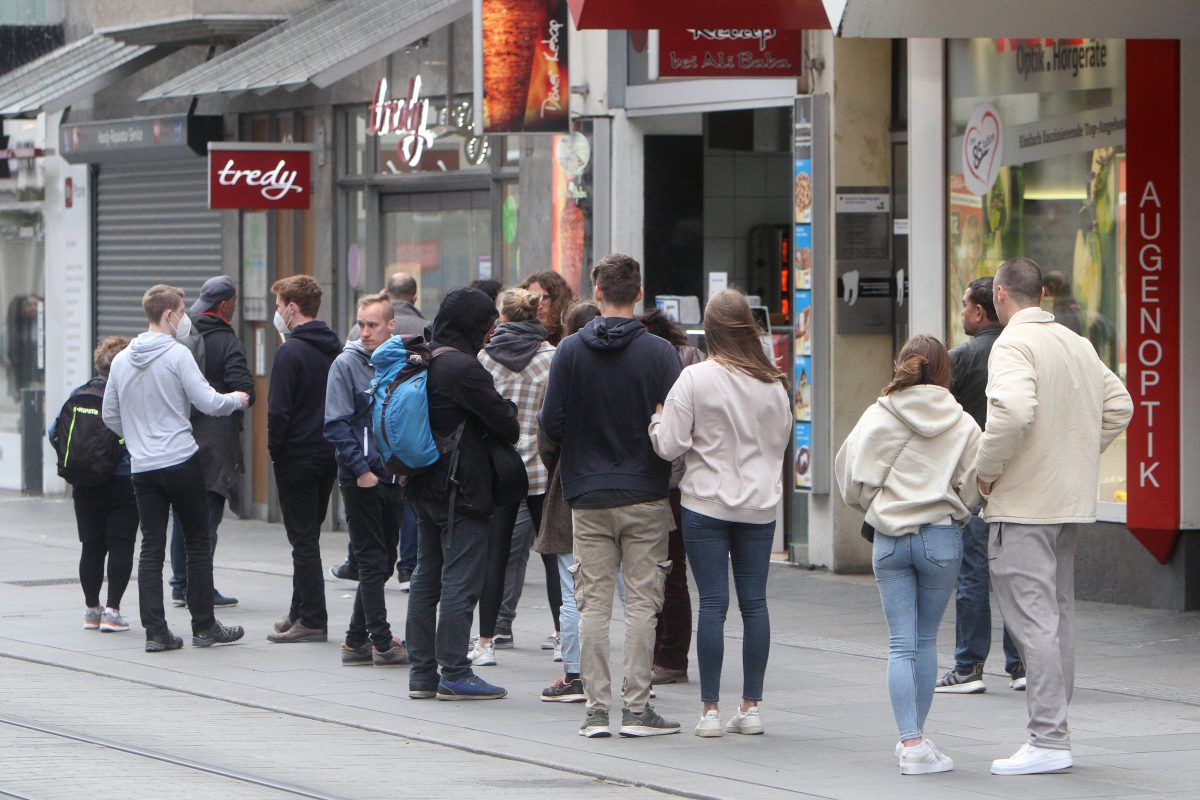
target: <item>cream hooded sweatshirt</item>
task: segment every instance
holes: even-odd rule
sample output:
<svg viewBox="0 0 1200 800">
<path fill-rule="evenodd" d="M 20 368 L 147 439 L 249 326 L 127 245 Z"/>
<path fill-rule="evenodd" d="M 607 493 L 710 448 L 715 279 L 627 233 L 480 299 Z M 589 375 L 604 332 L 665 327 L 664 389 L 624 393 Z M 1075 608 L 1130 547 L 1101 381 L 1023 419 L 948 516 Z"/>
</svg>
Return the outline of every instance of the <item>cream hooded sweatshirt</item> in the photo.
<svg viewBox="0 0 1200 800">
<path fill-rule="evenodd" d="M 868 408 L 843 444 L 835 459 L 835 471 L 845 504 L 866 512 L 866 521 L 880 533 L 897 537 L 917 530 L 921 525 L 936 523 L 950 517 L 960 521 L 970 517 L 970 508 L 981 502 L 973 466 L 982 433 L 977 424 L 944 387 L 920 384 L 880 398 Z"/>
</svg>

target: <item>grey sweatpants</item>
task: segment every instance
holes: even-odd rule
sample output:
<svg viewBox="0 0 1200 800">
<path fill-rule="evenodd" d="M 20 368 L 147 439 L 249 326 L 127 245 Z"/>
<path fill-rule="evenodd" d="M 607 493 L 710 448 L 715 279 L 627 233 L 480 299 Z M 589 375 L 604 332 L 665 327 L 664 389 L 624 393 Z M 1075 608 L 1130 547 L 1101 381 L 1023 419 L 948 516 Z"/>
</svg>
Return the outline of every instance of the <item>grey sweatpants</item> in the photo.
<svg viewBox="0 0 1200 800">
<path fill-rule="evenodd" d="M 1028 728 L 1033 746 L 1053 749 L 1071 749 L 1067 713 L 1074 681 L 1074 567 L 1078 528 L 1075 524 L 1034 525 L 999 522 L 989 525 L 989 562 L 992 584 L 1005 625 L 1018 648 L 1027 671 Z"/>
</svg>

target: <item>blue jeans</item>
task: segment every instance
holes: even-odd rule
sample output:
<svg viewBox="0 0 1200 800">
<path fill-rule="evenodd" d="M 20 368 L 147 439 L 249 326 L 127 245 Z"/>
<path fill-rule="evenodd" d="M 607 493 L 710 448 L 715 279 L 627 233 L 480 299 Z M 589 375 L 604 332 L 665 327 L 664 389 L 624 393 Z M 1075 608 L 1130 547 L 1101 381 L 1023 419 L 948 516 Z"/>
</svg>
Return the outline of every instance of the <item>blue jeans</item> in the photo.
<svg viewBox="0 0 1200 800">
<path fill-rule="evenodd" d="M 729 604 L 729 564 L 731 559 L 735 585 L 744 631 L 742 650 L 743 674 L 742 699 L 761 702 L 765 672 L 770 646 L 770 624 L 766 598 L 766 586 L 776 523 L 754 524 L 722 521 L 684 508 L 681 514 L 684 543 L 699 596 L 697 643 L 702 703 L 718 703 L 724 650 L 724 624 Z"/>
<path fill-rule="evenodd" d="M 956 671 L 967 675 L 976 665 L 983 666 L 989 654 L 992 638 L 991 613 L 989 595 L 990 583 L 988 557 L 988 525 L 980 516 L 972 515 L 963 528 L 963 554 L 956 597 Z M 1005 657 L 1005 670 L 1011 675 L 1021 664 L 1020 655 L 1005 626 L 1003 634 L 1003 646 Z"/>
<path fill-rule="evenodd" d="M 576 603 L 574 588 L 574 576 L 570 569 L 576 563 L 572 552 L 556 555 L 558 571 L 562 594 L 562 605 L 560 611 L 561 638 L 560 639 L 564 672 L 574 674 L 580 674 L 579 612 Z"/>
<path fill-rule="evenodd" d="M 405 499 L 403 503 L 399 547 L 399 556 L 396 566 L 397 573 L 407 571 L 411 574 L 415 570 L 417 563 L 418 535 L 418 521 L 410 500 Z M 359 568 L 358 562 L 355 556 L 352 544 L 348 544 L 348 548 L 346 561 L 356 573 Z"/>
<path fill-rule="evenodd" d="M 169 581 L 171 587 L 186 593 L 188 581 L 187 576 L 187 559 L 185 538 L 179 516 L 172 513 L 173 521 L 170 543 L 170 557 L 172 576 Z M 218 537 L 218 529 L 223 519 L 226 500 L 224 496 L 215 492 L 207 492 L 207 515 L 210 550 L 210 558 L 214 555 Z"/>
<path fill-rule="evenodd" d="M 937 632 L 957 576 L 962 557 L 962 532 L 956 524 L 944 525 L 923 525 L 917 532 L 895 537 L 875 532 L 872 563 L 889 629 L 888 687 L 893 711 L 902 741 L 920 737 L 931 704 L 937 677 Z"/>
</svg>

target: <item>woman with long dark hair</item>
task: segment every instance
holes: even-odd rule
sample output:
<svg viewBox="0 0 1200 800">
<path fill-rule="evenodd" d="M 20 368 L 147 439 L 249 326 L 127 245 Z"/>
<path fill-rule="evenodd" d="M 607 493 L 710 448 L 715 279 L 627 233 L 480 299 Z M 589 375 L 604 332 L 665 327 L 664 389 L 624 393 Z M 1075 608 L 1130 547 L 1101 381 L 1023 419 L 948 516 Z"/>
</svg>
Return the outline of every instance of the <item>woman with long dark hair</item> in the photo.
<svg viewBox="0 0 1200 800">
<path fill-rule="evenodd" d="M 566 312 L 577 299 L 574 292 L 559 273 L 552 271 L 544 271 L 529 275 L 518 287 L 526 289 L 539 297 L 537 317 L 547 329 L 547 341 L 556 347 L 563 337 L 563 319 Z"/>
<path fill-rule="evenodd" d="M 770 626 L 766 598 L 766 586 L 778 507 L 783 495 L 782 467 L 793 424 L 784 373 L 766 356 L 748 302 L 738 290 L 728 289 L 713 295 L 706 308 L 704 322 L 709 359 L 685 368 L 651 422 L 649 433 L 656 452 L 664 459 L 684 458 L 685 471 L 680 484 L 684 544 L 699 594 L 697 646 L 703 709 L 696 735 L 711 738 L 723 733 L 760 734 L 764 729 L 759 710 L 770 643 Z M 722 729 L 718 704 L 724 645 L 723 625 L 729 602 L 728 573 L 731 559 L 744 633 L 742 653 L 743 687 L 740 708 Z"/>
<path fill-rule="evenodd" d="M 883 390 L 883 396 L 866 410 L 836 455 L 835 470 L 845 504 L 864 511 L 873 536 L 872 564 L 889 630 L 888 689 L 900 736 L 895 752 L 902 775 L 951 771 L 954 763 L 925 736 L 923 729 L 937 681 L 937 630 L 959 572 L 962 553 L 961 522 L 969 518 L 971 508 L 981 503 L 973 467 L 981 435 L 978 425 L 949 392 L 951 373 L 949 355 L 941 341 L 921 334 L 907 341 L 897 357 L 893 379 Z"/>
</svg>

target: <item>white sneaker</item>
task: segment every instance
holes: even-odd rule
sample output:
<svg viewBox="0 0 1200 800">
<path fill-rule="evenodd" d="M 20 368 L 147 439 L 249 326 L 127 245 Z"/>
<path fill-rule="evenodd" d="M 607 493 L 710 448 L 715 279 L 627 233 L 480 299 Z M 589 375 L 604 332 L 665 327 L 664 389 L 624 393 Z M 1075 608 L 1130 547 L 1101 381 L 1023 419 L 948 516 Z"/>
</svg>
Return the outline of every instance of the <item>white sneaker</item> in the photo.
<svg viewBox="0 0 1200 800">
<path fill-rule="evenodd" d="M 703 714 L 694 731 L 696 736 L 706 738 L 719 737 L 723 735 L 723 732 L 718 711 L 714 709 Z"/>
<path fill-rule="evenodd" d="M 734 717 L 730 719 L 725 728 L 726 732 L 750 735 L 762 734 L 764 729 L 758 707 L 754 706 L 744 712 L 739 708 Z"/>
<path fill-rule="evenodd" d="M 469 660 L 472 662 L 472 666 L 492 666 L 497 664 L 495 657 L 495 646 L 493 642 L 486 645 L 481 645 L 477 643 L 475 647 L 468 655 Z"/>
<path fill-rule="evenodd" d="M 926 738 L 920 744 L 910 747 L 902 747 L 900 759 L 900 770 L 902 775 L 910 775 L 927 774 L 951 771 L 953 767 L 953 762 L 949 757 L 940 752 L 931 740 Z"/>
<path fill-rule="evenodd" d="M 1015 691 L 1025 691 L 1027 687 L 1027 679 L 1024 675 L 1010 680 L 1010 688 Z"/>
<path fill-rule="evenodd" d="M 1073 765 L 1071 751 L 1038 747 L 1026 742 L 1011 758 L 994 760 L 991 767 L 991 773 L 997 775 L 1019 775 L 1058 772 L 1070 769 Z"/>
<path fill-rule="evenodd" d="M 557 642 L 556 643 L 553 649 L 553 661 L 560 664 L 563 660 L 561 644 Z"/>
<path fill-rule="evenodd" d="M 545 650 L 554 650 L 559 644 L 559 638 L 558 634 L 552 633 L 540 644 L 540 649 Z"/>
<path fill-rule="evenodd" d="M 126 620 L 120 615 L 119 611 L 111 608 L 106 608 L 103 613 L 99 626 L 99 630 L 103 632 L 117 632 L 128 631 L 130 626 Z"/>
</svg>

